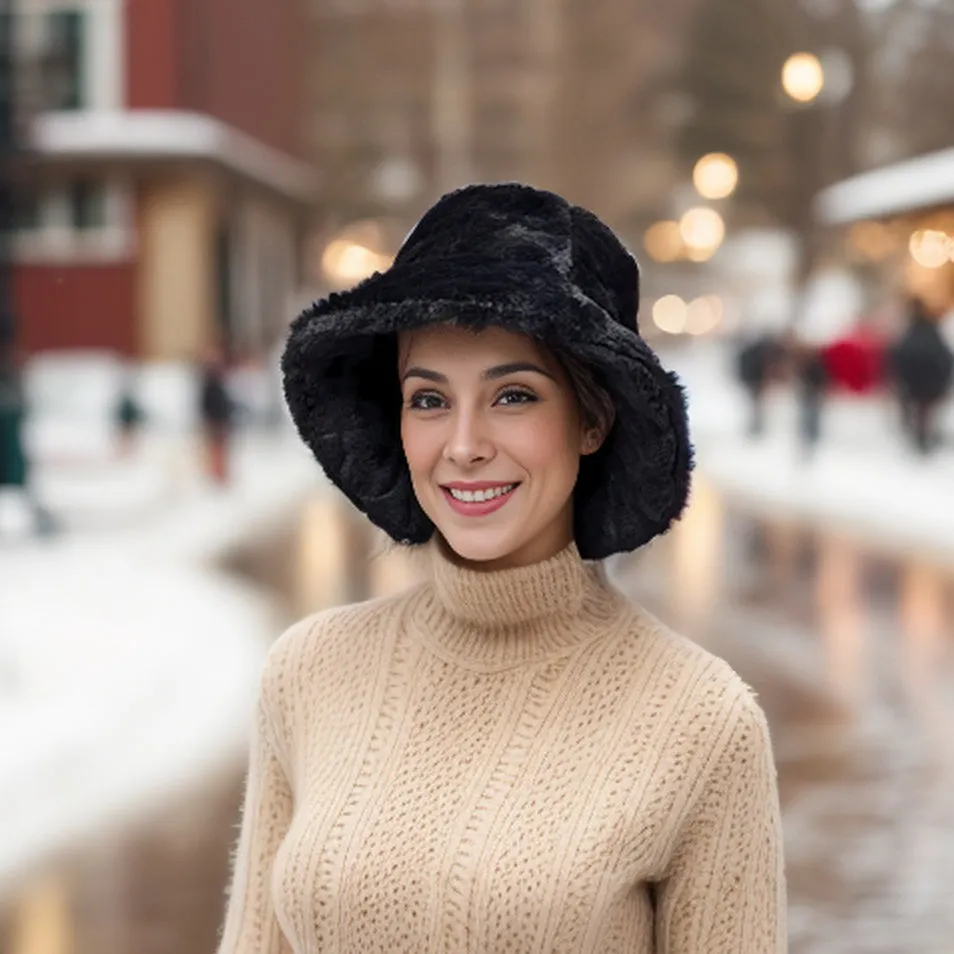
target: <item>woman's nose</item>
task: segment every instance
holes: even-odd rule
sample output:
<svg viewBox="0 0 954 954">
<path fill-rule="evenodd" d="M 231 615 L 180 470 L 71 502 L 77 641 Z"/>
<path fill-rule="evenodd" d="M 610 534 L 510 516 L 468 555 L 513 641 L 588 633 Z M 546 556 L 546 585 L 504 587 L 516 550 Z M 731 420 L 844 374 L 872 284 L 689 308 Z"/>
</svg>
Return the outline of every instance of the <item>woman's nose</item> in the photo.
<svg viewBox="0 0 954 954">
<path fill-rule="evenodd" d="M 462 412 L 455 415 L 452 430 L 445 445 L 444 454 L 445 459 L 462 466 L 493 458 L 493 446 L 481 415 L 473 412 Z"/>
</svg>

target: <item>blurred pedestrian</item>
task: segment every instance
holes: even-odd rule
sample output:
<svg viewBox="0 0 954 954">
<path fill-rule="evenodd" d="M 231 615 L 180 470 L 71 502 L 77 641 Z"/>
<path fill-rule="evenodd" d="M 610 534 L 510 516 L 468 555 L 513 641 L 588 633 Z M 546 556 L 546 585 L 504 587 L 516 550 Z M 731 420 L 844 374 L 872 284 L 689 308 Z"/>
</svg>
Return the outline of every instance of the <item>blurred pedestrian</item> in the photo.
<svg viewBox="0 0 954 954">
<path fill-rule="evenodd" d="M 737 377 L 748 395 L 750 412 L 748 430 L 749 436 L 758 437 L 764 433 L 764 402 L 766 390 L 777 365 L 779 357 L 779 345 L 773 336 L 766 333 L 742 344 L 737 355 L 736 368 Z"/>
<path fill-rule="evenodd" d="M 766 720 L 752 693 L 725 663 L 672 633 L 612 587 L 600 560 L 639 548 L 667 530 L 687 503 L 691 459 L 683 392 L 636 330 L 638 271 L 635 261 L 599 219 L 550 193 L 510 184 L 468 187 L 446 196 L 419 221 L 387 271 L 309 308 L 293 325 L 283 362 L 286 395 L 295 425 L 333 483 L 395 541 L 422 546 L 428 581 L 396 597 L 320 613 L 290 628 L 268 655 L 258 703 L 242 828 L 220 953 L 298 951 L 568 951 L 766 954 L 785 950 L 782 839 L 774 767 Z"/>
<path fill-rule="evenodd" d="M 12 489 L 26 501 L 30 511 L 34 532 L 42 536 L 50 535 L 58 529 L 57 522 L 39 500 L 32 483 L 29 462 L 24 440 L 24 426 L 27 414 L 27 404 L 22 372 L 12 344 L 2 344 L 0 348 L 0 490 Z"/>
<path fill-rule="evenodd" d="M 795 356 L 796 389 L 798 397 L 799 415 L 799 432 L 801 447 L 805 458 L 813 457 L 821 438 L 823 414 L 829 380 L 829 376 L 822 351 L 818 348 L 805 345 L 798 349 Z"/>
<path fill-rule="evenodd" d="M 261 424 L 263 412 L 263 375 L 261 357 L 257 351 L 250 349 L 235 355 L 229 363 L 225 380 L 226 387 L 232 404 L 232 423 L 235 428 L 257 427 Z"/>
<path fill-rule="evenodd" d="M 230 481 L 230 440 L 235 410 L 227 385 L 227 363 L 219 350 L 212 350 L 206 355 L 201 371 L 199 410 L 206 456 L 207 473 L 214 483 L 223 486 Z"/>
<path fill-rule="evenodd" d="M 954 353 L 946 341 L 935 318 L 921 300 L 912 298 L 907 327 L 899 339 L 889 350 L 888 361 L 889 372 L 900 405 L 903 424 L 907 435 L 918 452 L 927 455 L 940 443 L 936 425 L 936 408 L 949 392 L 954 376 Z"/>
<path fill-rule="evenodd" d="M 136 393 L 135 383 L 131 374 L 126 372 L 123 377 L 120 387 L 114 413 L 119 442 L 119 454 L 123 457 L 129 457 L 136 449 L 145 418 L 144 411 Z"/>
<path fill-rule="evenodd" d="M 884 344 L 881 336 L 864 324 L 859 324 L 847 334 L 823 348 L 821 353 L 830 386 L 857 395 L 870 394 L 882 386 L 884 377 Z"/>
</svg>

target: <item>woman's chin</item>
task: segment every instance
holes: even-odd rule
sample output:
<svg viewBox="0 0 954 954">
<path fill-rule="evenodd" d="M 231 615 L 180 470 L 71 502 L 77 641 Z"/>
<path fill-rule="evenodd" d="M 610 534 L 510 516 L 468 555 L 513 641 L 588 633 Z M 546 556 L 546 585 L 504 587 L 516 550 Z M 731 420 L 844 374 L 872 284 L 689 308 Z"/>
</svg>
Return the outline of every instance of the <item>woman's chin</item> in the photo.
<svg viewBox="0 0 954 954">
<path fill-rule="evenodd" d="M 492 568 L 501 563 L 505 564 L 517 549 L 511 540 L 503 538 L 503 535 L 471 531 L 454 531 L 448 532 L 440 531 L 447 546 L 460 561 L 473 565 L 477 568 Z"/>
</svg>

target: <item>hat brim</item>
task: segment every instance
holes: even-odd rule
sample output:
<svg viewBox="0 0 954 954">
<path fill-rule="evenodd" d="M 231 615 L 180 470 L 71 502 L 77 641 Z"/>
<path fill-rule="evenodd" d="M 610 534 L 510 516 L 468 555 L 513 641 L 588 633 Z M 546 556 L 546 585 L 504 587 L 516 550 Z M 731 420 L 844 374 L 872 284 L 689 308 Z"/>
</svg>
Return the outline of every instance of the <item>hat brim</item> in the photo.
<svg viewBox="0 0 954 954">
<path fill-rule="evenodd" d="M 534 265 L 517 263 L 505 270 L 476 268 L 461 255 L 438 274 L 407 262 L 370 278 L 349 292 L 331 295 L 306 310 L 293 322 L 282 360 L 286 400 L 297 429 L 331 481 L 376 525 L 400 543 L 426 543 L 435 529 L 414 495 L 400 437 L 400 391 L 397 369 L 397 332 L 447 322 L 476 329 L 491 325 L 528 335 L 592 367 L 616 404 L 616 420 L 600 451 L 583 458 L 574 498 L 576 542 L 582 556 L 591 560 L 634 550 L 668 529 L 684 510 L 689 491 L 692 458 L 684 393 L 675 375 L 663 369 L 653 351 L 634 330 L 619 323 L 567 281 Z"/>
</svg>

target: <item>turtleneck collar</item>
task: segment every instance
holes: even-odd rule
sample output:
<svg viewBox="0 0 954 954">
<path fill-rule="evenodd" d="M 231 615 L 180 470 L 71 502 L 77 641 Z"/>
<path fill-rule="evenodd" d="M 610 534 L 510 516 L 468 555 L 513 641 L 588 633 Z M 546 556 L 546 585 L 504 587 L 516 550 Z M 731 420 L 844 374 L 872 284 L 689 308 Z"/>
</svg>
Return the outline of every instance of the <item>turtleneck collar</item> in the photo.
<svg viewBox="0 0 954 954">
<path fill-rule="evenodd" d="M 463 567 L 447 558 L 440 545 L 430 545 L 431 578 L 415 617 L 417 634 L 439 654 L 460 664 L 487 671 L 509 668 L 562 654 L 602 633 L 623 604 L 622 596 L 608 583 L 601 565 L 584 563 L 574 543 L 551 558 L 530 566 L 498 571 L 482 571 Z"/>
</svg>

